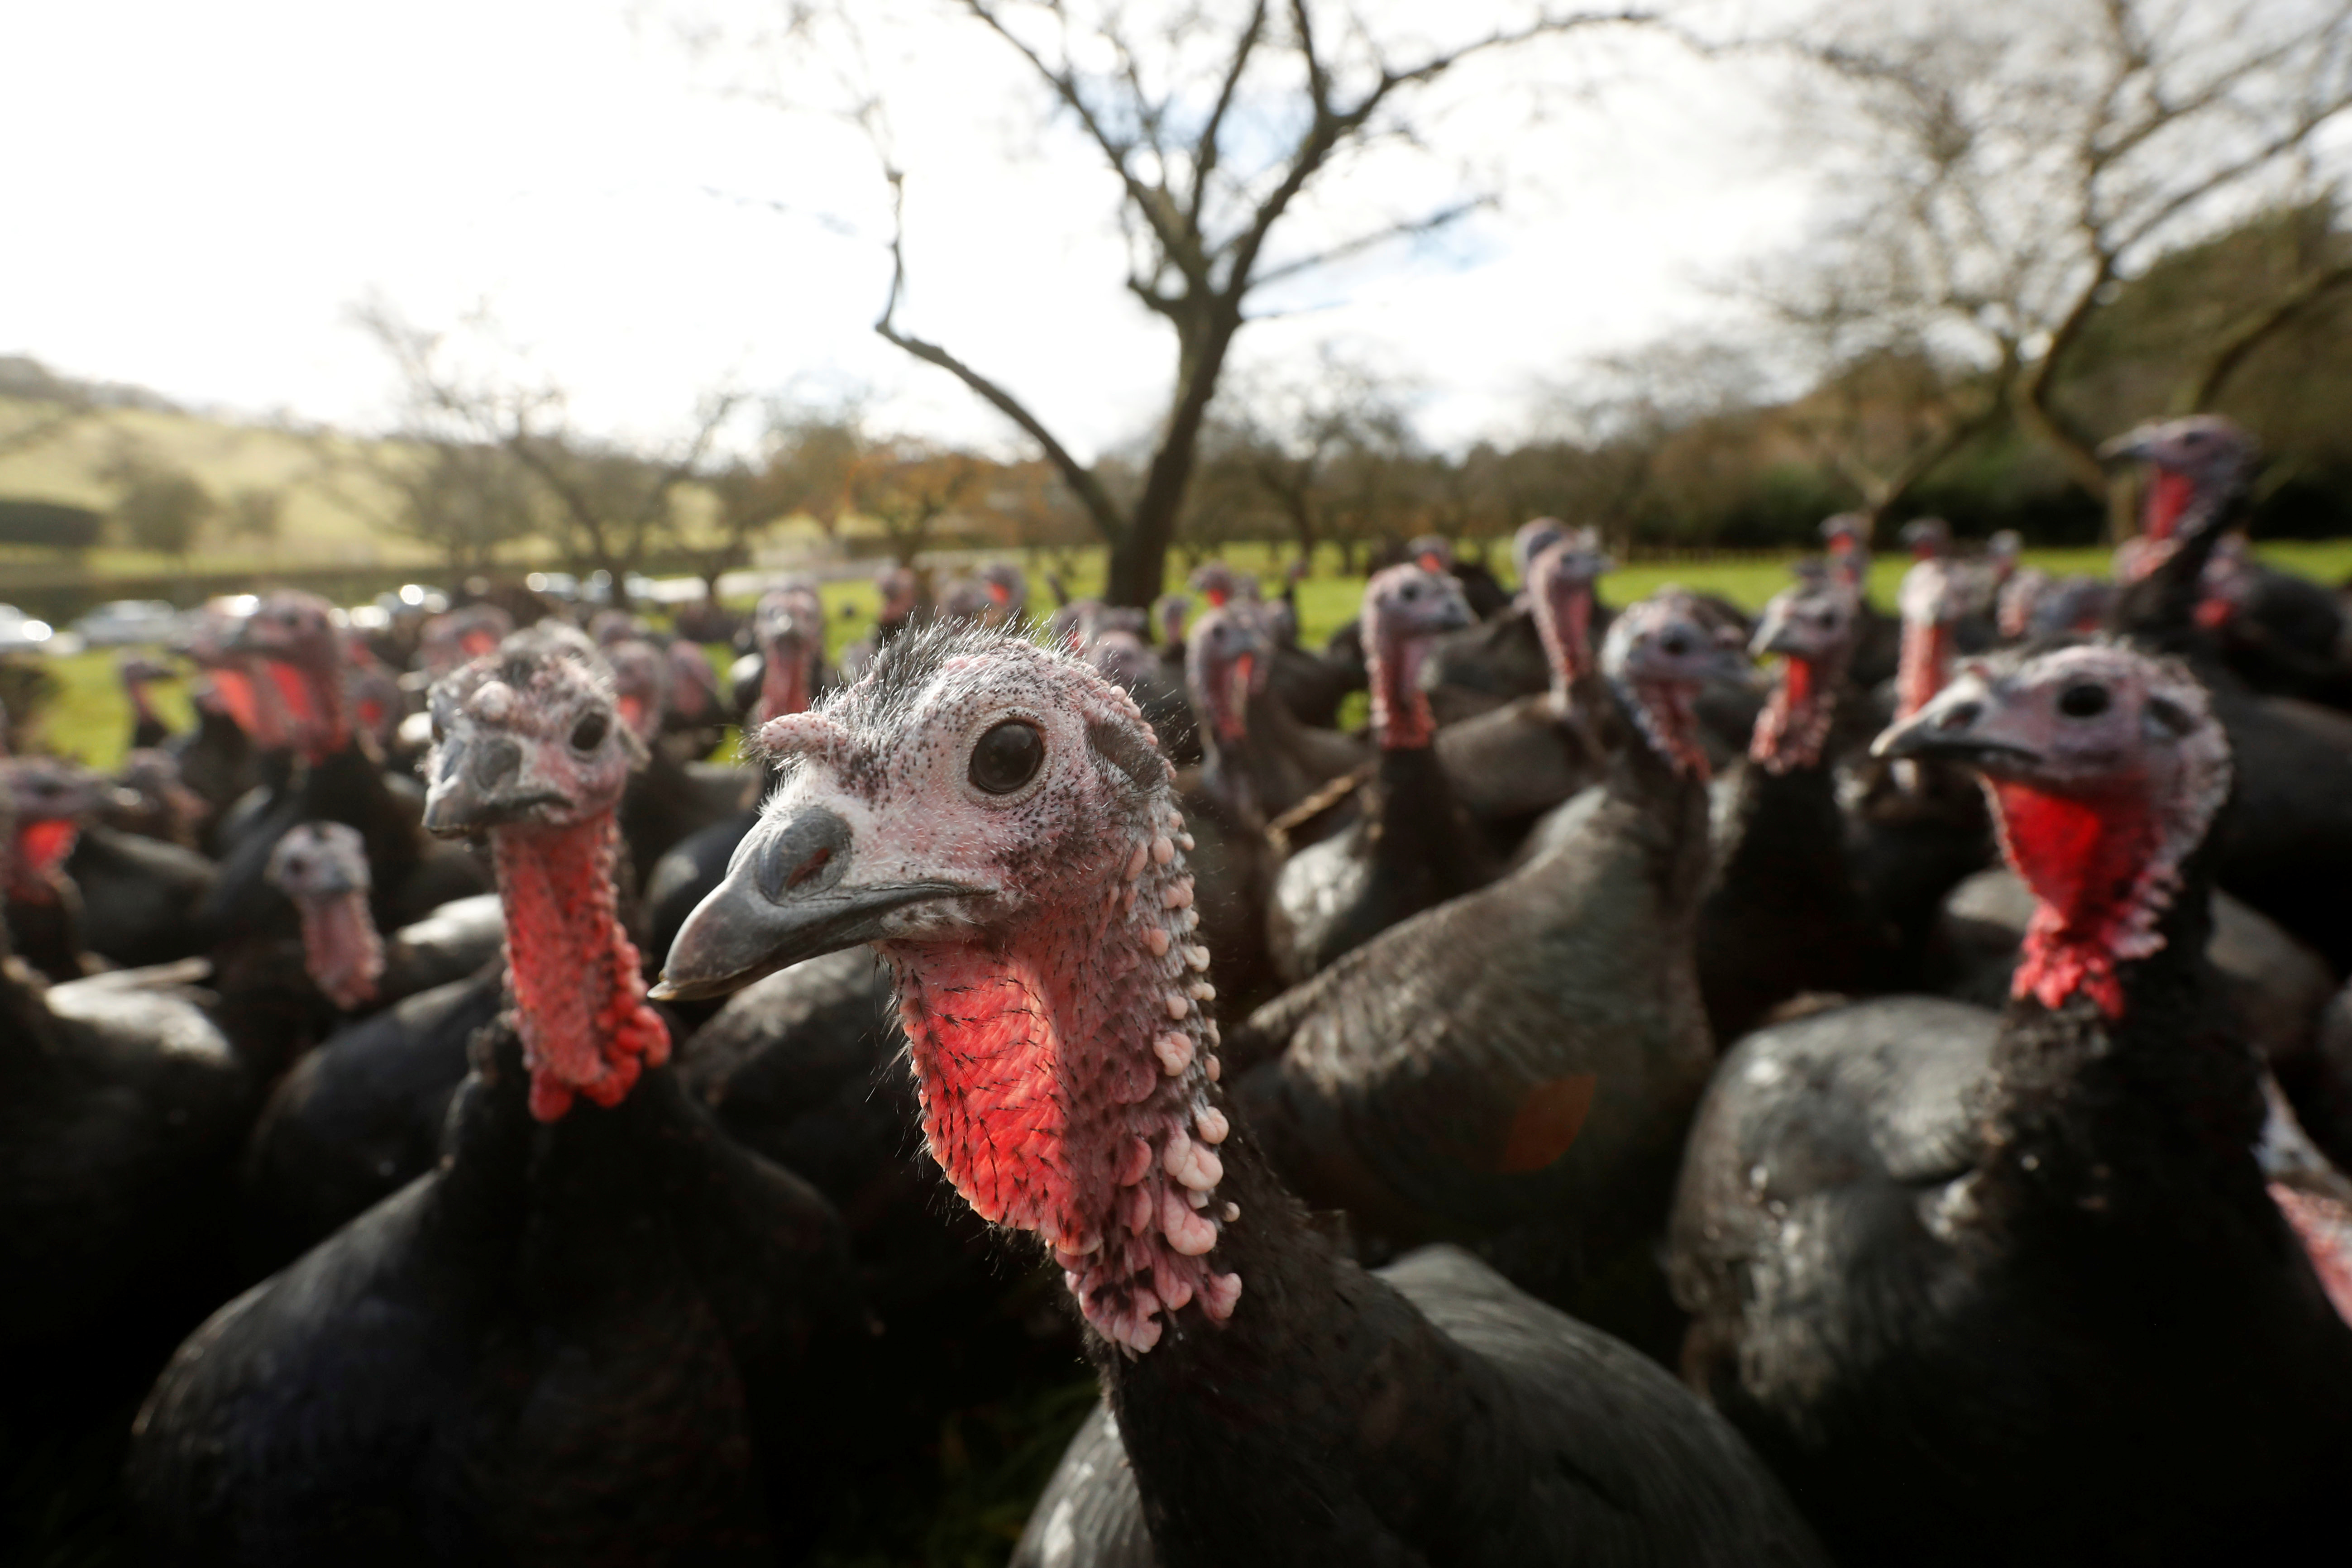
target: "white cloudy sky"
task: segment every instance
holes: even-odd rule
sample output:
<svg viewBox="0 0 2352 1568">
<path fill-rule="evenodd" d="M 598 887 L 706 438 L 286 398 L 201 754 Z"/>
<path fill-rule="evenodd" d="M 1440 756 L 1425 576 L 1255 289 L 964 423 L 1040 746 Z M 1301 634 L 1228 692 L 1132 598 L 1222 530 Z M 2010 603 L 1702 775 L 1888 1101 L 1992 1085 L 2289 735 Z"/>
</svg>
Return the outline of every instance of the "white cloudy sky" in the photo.
<svg viewBox="0 0 2352 1568">
<path fill-rule="evenodd" d="M 570 388 L 582 424 L 651 442 L 673 433 L 699 391 L 727 382 L 761 392 L 866 389 L 884 422 L 958 439 L 1003 442 L 1003 425 L 942 374 L 909 363 L 869 331 L 887 281 L 881 181 L 861 142 L 815 117 L 789 115 L 729 90 L 760 65 L 744 50 L 684 48 L 674 16 L 647 0 L 424 0 L 362 5 L 301 0 L 130 0 L 111 5 L 11 5 L 0 18 L 10 86 L 0 97 L 0 345 L 79 374 L 141 383 L 188 402 L 365 426 L 388 416 L 394 390 L 381 355 L 344 318 L 351 302 L 373 294 L 420 323 L 446 323 L 484 302 L 546 374 Z M 1328 340 L 1421 385 L 1423 432 L 1444 444 L 1517 428 L 1537 387 L 1591 353 L 1674 331 L 1701 335 L 1723 310 L 1705 281 L 1801 232 L 1808 195 L 1753 77 L 1633 46 L 1594 69 L 1628 64 L 1643 83 L 1581 95 L 1549 63 L 1465 79 L 1445 127 L 1465 153 L 1507 173 L 1510 199 L 1434 254 L 1390 256 L 1318 287 L 1307 310 L 1244 333 L 1244 362 L 1280 366 Z M 1123 294 L 1111 190 L 1063 135 L 1024 132 L 1000 89 L 1019 80 L 999 47 L 956 25 L 916 36 L 895 123 L 909 181 L 910 328 L 938 337 L 1023 393 L 1083 452 L 1131 437 L 1149 424 L 1173 352 L 1166 333 Z M 1506 89 L 1533 89 L 1550 112 L 1530 126 Z"/>
</svg>

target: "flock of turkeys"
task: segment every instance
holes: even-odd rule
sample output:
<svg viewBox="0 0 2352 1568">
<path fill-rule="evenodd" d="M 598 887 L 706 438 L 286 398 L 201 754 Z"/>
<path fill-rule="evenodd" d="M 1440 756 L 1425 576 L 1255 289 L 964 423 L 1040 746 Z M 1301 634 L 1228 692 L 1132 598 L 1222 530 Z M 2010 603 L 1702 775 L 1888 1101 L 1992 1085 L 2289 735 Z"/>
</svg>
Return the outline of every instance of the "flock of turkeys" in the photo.
<svg viewBox="0 0 2352 1568">
<path fill-rule="evenodd" d="M 2110 449 L 2146 470 L 2144 523 L 2108 580 L 2052 581 L 2001 539 L 1965 557 L 1926 520 L 1892 616 L 1868 598 L 1866 529 L 1847 518 L 1759 618 L 1681 589 L 1607 609 L 1599 541 L 1548 520 L 1519 531 L 1517 597 L 1430 539 L 1368 582 L 1360 617 L 1319 654 L 1299 647 L 1294 605 L 1214 564 L 1150 615 L 1079 601 L 1032 624 L 1018 573 L 996 567 L 927 603 L 894 573 L 877 635 L 829 670 L 814 588 L 770 590 L 725 680 L 695 646 L 609 612 L 583 628 L 518 596 L 362 638 L 317 599 L 284 592 L 202 628 L 197 728 L 171 734 L 127 662 L 139 746 L 117 777 L 35 754 L 0 760 L 0 1339 L 9 1449 L 99 1453 L 144 1552 L 165 1564 L 698 1563 L 854 1561 L 937 1461 L 944 1417 L 1092 1363 L 1101 1389 L 1013 1549 L 1030 1568 L 1335 1564 L 2194 1564 L 2342 1560 L 2352 1458 L 2352 622 L 2334 594 L 2256 564 L 2230 529 L 2256 463 L 2241 431 L 2206 417 L 2143 428 Z"/>
</svg>

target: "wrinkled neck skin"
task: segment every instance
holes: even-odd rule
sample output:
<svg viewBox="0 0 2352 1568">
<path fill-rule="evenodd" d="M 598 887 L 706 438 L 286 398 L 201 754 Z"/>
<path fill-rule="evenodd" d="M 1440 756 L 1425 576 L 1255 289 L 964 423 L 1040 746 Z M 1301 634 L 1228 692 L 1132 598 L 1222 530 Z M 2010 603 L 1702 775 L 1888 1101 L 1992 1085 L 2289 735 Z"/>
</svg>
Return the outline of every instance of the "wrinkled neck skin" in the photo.
<svg viewBox="0 0 2352 1568">
<path fill-rule="evenodd" d="M 1939 620 L 1906 618 L 1902 626 L 1896 687 L 1896 720 L 1907 719 L 1926 706 L 1950 679 L 1956 652 L 1951 627 Z"/>
<path fill-rule="evenodd" d="M 1703 744 L 1694 707 L 1695 689 L 1681 682 L 1612 681 L 1616 694 L 1640 738 L 1641 748 L 1675 776 L 1705 784 L 1712 773 Z"/>
<path fill-rule="evenodd" d="M 1421 750 L 1430 747 L 1436 725 L 1428 696 L 1420 684 L 1421 670 L 1434 643 L 1432 637 L 1381 635 L 1367 647 L 1371 729 L 1383 750 Z"/>
<path fill-rule="evenodd" d="M 609 809 L 567 826 L 507 826 L 490 835 L 506 926 L 506 944 L 515 1024 L 530 1079 L 529 1103 L 533 1118 L 551 1122 L 565 1115 L 577 1094 L 608 1109 L 625 1098 L 645 1068 L 660 1066 L 669 1056 L 667 1027 L 646 1000 L 640 957 L 618 919 L 614 868 L 619 840 L 614 814 Z"/>
<path fill-rule="evenodd" d="M 1835 721 L 1848 659 L 1843 652 L 1828 659 L 1815 660 L 1794 655 L 1785 657 L 1780 677 L 1758 721 L 1751 740 L 1749 758 L 1774 776 L 1822 766 L 1824 745 Z"/>
<path fill-rule="evenodd" d="M 367 892 L 356 889 L 328 897 L 305 897 L 295 900 L 301 924 L 305 969 L 320 991 L 339 1010 L 352 1011 L 374 999 L 384 965 L 383 945 L 369 908 Z"/>
<path fill-rule="evenodd" d="M 1565 586 L 1552 595 L 1532 596 L 1531 607 L 1550 672 L 1550 689 L 1557 702 L 1565 709 L 1572 703 L 1574 689 L 1593 672 L 1595 667 L 1591 646 L 1591 626 L 1593 595 L 1591 584 L 1579 583 Z"/>
<path fill-rule="evenodd" d="M 1097 1339 L 1090 1343 L 1162 1568 L 1225 1568 L 1237 1563 L 1387 1563 L 1407 1559 L 1362 1549 L 1389 1535 L 1422 1548 L 1410 1561 L 1444 1562 L 1465 1492 L 1502 1500 L 1522 1498 L 1541 1482 L 1525 1470 L 1512 1389 L 1431 1324 L 1395 1288 L 1336 1252 L 1238 1128 L 1227 1146 L 1225 1192 L 1237 1199 L 1242 1218 L 1228 1226 L 1217 1254 L 1254 1285 L 1226 1323 L 1213 1326 L 1184 1313 L 1150 1355 L 1124 1357 Z"/>
<path fill-rule="evenodd" d="M 1228 1124 L 1220 1096 L 1206 949 L 1198 944 L 1182 818 L 1163 795 L 1149 803 L 1143 826 L 1109 825 L 1126 850 L 1109 884 L 1024 913 L 993 939 L 961 944 L 885 942 L 919 1088 L 926 1142 L 952 1184 L 983 1219 L 1038 1237 L 1051 1249 L 1086 1322 L 1126 1354 L 1150 1354 L 1172 1323 L 1206 1329 L 1233 1318 L 1245 1284 L 1219 1249 L 1222 1231 L 1241 1211 L 1219 1192 Z"/>
<path fill-rule="evenodd" d="M 807 710 L 813 702 L 815 658 L 810 651 L 793 648 L 771 648 L 764 658 L 758 722 Z"/>
</svg>

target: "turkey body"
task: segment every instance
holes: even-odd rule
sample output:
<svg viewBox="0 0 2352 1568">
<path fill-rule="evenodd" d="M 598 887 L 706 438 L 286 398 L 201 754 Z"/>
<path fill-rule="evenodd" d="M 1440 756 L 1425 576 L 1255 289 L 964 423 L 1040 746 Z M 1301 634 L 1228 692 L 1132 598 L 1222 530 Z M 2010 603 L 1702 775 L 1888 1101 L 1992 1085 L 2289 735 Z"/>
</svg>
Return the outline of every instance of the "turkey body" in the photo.
<svg viewBox="0 0 2352 1568">
<path fill-rule="evenodd" d="M 1487 828 L 1496 847 L 1506 850 L 1522 838 L 1536 817 L 1603 778 L 1608 765 L 1607 738 L 1601 727 L 1578 721 L 1553 692 L 1542 691 L 1516 699 L 1440 730 L 1434 746 L 1454 795 L 1463 810 Z"/>
<path fill-rule="evenodd" d="M 1611 1331 L 1654 1341 L 1664 1329 L 1664 1289 L 1646 1247 L 1663 1223 L 1684 1131 L 1714 1059 L 1693 969 L 1692 931 L 1707 861 L 1706 784 L 1675 775 L 1643 745 L 1623 751 L 1616 777 L 1572 837 L 1549 857 L 1484 889 L 1402 921 L 1260 1009 L 1228 1036 L 1227 1059 L 1249 1071 L 1238 1098 L 1280 1172 L 1310 1205 L 1345 1208 L 1361 1231 L 1397 1246 L 1473 1238 L 1516 1281 Z"/>
<path fill-rule="evenodd" d="M 1799 1564 L 1824 1562 L 1808 1527 L 1738 1436 L 1646 1357 L 1527 1296 L 1478 1259 L 1454 1247 L 1425 1247 L 1371 1275 L 1322 1248 L 1309 1247 L 1278 1283 L 1259 1273 L 1263 1317 L 1296 1310 L 1298 1321 L 1192 1334 L 1105 1374 L 1109 1403 L 1087 1420 L 1039 1501 L 1013 1560 L 1018 1568 L 1183 1568 L 1192 1564 L 1391 1563 Z"/>
<path fill-rule="evenodd" d="M 1278 915 L 1270 920 L 1275 964 L 1283 982 L 1297 984 L 1401 921 L 1483 886 L 1493 875 L 1486 844 L 1456 805 L 1444 771 L 1428 747 L 1382 750 L 1366 812 L 1339 834 L 1306 847 L 1282 864 L 1273 897 Z"/>
<path fill-rule="evenodd" d="M 2003 1026 L 1998 1016 L 1950 1001 L 1895 997 L 1761 1030 L 1728 1056 L 1693 1133 L 1672 1237 L 1676 1294 L 1696 1317 L 1685 1367 L 1780 1474 L 1843 1561 L 1916 1563 L 2197 1563 L 2302 1555 L 2335 1534 L 2333 1491 L 2352 1447 L 2352 1333 L 2332 1310 L 2246 1149 L 2263 1111 L 2252 1058 L 2222 1038 L 2206 1047 L 2193 1099 L 2149 1084 L 2150 1065 L 2122 1051 L 2078 1079 L 2084 1101 L 2158 1110 L 2127 1143 L 2085 1136 L 2083 1163 L 2137 1144 L 2163 1160 L 2090 1193 L 2066 1193 L 2072 1171 L 2033 1136 L 1988 1121 Z M 2228 1158 L 2181 1157 L 2212 1135 L 2197 1122 L 2223 1113 L 2237 1124 Z M 2023 1137 L 2044 1149 L 2001 1169 L 2000 1142 Z"/>
<path fill-rule="evenodd" d="M 158 1551 L 176 1562 L 769 1562 L 814 1513 L 794 1435 L 799 1354 L 845 1278 L 837 1218 L 804 1184 L 732 1144 L 656 1068 L 611 1110 L 582 1103 L 552 1127 L 529 1118 L 519 1043 L 503 1025 L 478 1037 L 477 1068 L 452 1110 L 441 1164 L 213 1316 L 160 1378 L 135 1426 L 130 1483 Z"/>
<path fill-rule="evenodd" d="M 19 1370 L 18 1393 L 60 1371 L 34 1350 L 88 1334 L 110 1337 L 109 1356 L 140 1363 L 145 1327 L 126 1353 L 121 1324 L 161 1319 L 163 1332 L 209 1289 L 216 1290 L 236 1150 L 253 1108 L 255 1085 L 206 1011 L 151 976 L 120 973 L 52 987 L 43 996 L 0 971 L 0 1266 L 20 1287 L 0 1292 L 0 1341 Z"/>
<path fill-rule="evenodd" d="M 1844 816 L 1839 811 L 1832 771 L 1818 763 L 1776 774 L 1753 762 L 1742 763 L 1728 784 L 1726 819 L 1715 837 L 1721 868 L 1701 910 L 1696 930 L 1696 971 L 1714 1038 L 1728 1044 L 1758 1026 L 1773 1007 L 1806 993 L 1858 994 L 1868 986 L 1879 942 L 1846 860 Z"/>
<path fill-rule="evenodd" d="M 80 833 L 64 868 L 80 893 L 82 931 L 87 947 L 119 967 L 136 968 L 165 963 L 203 952 L 215 935 L 204 910 L 215 879 L 214 867 L 202 856 L 180 846 L 98 825 Z"/>
<path fill-rule="evenodd" d="M 429 1170 L 436 1160 L 449 1102 L 467 1076 L 468 1043 L 504 1006 L 505 966 L 495 961 L 476 975 L 420 992 L 342 1029 L 296 1062 L 273 1090 L 252 1132 L 244 1164 L 246 1252 L 251 1277 L 280 1268 Z"/>
</svg>

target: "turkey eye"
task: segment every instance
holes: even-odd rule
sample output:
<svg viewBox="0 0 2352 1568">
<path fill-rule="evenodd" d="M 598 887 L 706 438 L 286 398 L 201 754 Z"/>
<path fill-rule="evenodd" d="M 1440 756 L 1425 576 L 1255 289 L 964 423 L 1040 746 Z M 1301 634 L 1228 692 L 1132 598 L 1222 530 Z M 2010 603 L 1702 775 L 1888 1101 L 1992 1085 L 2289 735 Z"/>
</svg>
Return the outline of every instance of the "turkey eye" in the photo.
<svg viewBox="0 0 2352 1568">
<path fill-rule="evenodd" d="M 2062 713 L 2071 718 L 2088 719 L 2105 711 L 2110 704 L 2110 696 L 2106 689 L 2096 684 L 2084 683 L 2068 688 L 2060 695 L 2057 705 Z"/>
<path fill-rule="evenodd" d="M 1043 740 L 1035 727 L 1024 721 L 1009 721 L 994 726 L 982 736 L 972 752 L 968 772 L 970 782 L 988 794 L 1003 795 L 1018 790 L 1034 776 L 1043 760 Z"/>
<path fill-rule="evenodd" d="M 609 721 L 602 712 L 592 712 L 580 720 L 569 738 L 572 748 L 583 752 L 592 751 L 601 744 L 608 732 Z"/>
</svg>

